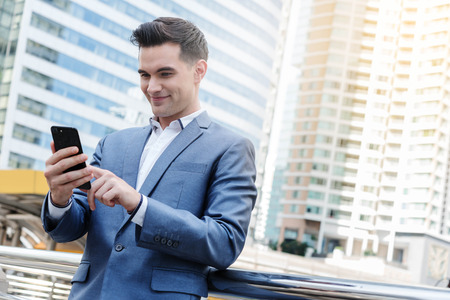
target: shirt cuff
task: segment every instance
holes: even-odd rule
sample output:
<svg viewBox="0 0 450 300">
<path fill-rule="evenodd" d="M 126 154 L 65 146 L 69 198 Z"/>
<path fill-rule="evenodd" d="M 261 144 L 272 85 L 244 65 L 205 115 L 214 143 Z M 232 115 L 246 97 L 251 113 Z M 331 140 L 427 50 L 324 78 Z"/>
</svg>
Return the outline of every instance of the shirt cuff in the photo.
<svg viewBox="0 0 450 300">
<path fill-rule="evenodd" d="M 48 207 L 49 215 L 52 219 L 56 220 L 60 220 L 62 218 L 66 211 L 67 211 L 71 208 L 72 204 L 72 196 L 69 200 L 68 203 L 64 206 L 60 206 L 52 202 L 51 195 L 49 192 L 48 199 Z"/>
<path fill-rule="evenodd" d="M 136 224 L 142 227 L 144 222 L 145 215 L 147 208 L 148 202 L 148 198 L 144 196 L 141 193 L 141 200 L 136 209 L 132 212 L 131 217 L 131 221 Z"/>
</svg>

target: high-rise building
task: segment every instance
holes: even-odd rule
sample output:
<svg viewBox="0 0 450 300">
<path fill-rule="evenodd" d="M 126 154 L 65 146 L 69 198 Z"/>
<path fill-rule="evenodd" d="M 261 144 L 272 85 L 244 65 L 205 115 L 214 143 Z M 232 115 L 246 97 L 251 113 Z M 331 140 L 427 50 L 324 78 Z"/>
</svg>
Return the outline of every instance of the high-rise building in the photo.
<svg viewBox="0 0 450 300">
<path fill-rule="evenodd" d="M 423 235 L 450 241 L 449 165 L 450 139 L 450 63 L 450 1 L 408 0 L 304 0 L 299 13 L 296 40 L 300 42 L 294 48 L 291 65 L 300 71 L 294 107 L 295 117 L 285 128 L 281 135 L 289 133 L 288 153 L 283 165 L 278 159 L 272 194 L 282 194 L 279 200 L 281 206 L 276 224 L 268 224 L 267 234 L 279 229 L 278 244 L 285 240 L 305 241 L 320 253 L 328 253 L 338 246 L 342 247 L 347 255 L 375 254 L 388 260 L 402 263 L 414 250 L 407 237 Z"/>
<path fill-rule="evenodd" d="M 92 154 L 98 140 L 106 134 L 125 127 L 146 124 L 151 114 L 151 108 L 140 91 L 137 59 L 138 49 L 129 42 L 130 33 L 141 23 L 150 21 L 160 16 L 177 16 L 190 20 L 204 32 L 209 43 L 210 55 L 208 72 L 201 86 L 200 99 L 202 107 L 206 109 L 214 120 L 239 132 L 250 139 L 258 150 L 261 137 L 266 103 L 269 93 L 272 68 L 278 36 L 278 27 L 282 4 L 282 0 L 253 1 L 185 0 L 94 0 L 90 1 L 74 0 L 0 0 L 0 169 L 17 168 L 43 169 L 45 160 L 50 154 L 49 145 L 51 138 L 49 127 L 54 124 L 78 127 L 86 154 Z"/>
</svg>

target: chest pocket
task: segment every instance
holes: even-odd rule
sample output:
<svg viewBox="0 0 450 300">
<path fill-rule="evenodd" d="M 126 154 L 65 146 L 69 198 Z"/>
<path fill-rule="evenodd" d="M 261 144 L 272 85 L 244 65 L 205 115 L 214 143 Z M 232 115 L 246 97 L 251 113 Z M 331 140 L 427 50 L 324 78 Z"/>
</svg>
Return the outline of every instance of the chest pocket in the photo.
<svg viewBox="0 0 450 300">
<path fill-rule="evenodd" d="M 180 172 L 184 172 L 199 173 L 204 174 L 206 170 L 207 165 L 205 164 L 200 163 L 184 162 L 175 162 L 169 167 L 168 172 L 174 171 L 175 172 L 179 171 Z"/>
<path fill-rule="evenodd" d="M 150 197 L 174 208 L 183 209 L 190 211 L 196 215 L 200 214 L 203 206 L 205 191 L 207 187 L 208 176 L 207 175 L 207 164 L 187 162 L 173 162 L 167 170 L 154 190 Z"/>
</svg>

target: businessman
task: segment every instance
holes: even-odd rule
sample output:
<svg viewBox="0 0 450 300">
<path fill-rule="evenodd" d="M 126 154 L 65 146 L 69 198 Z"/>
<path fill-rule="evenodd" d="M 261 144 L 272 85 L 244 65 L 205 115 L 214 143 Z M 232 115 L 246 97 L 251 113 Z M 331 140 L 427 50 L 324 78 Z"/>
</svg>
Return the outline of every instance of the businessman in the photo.
<svg viewBox="0 0 450 300">
<path fill-rule="evenodd" d="M 203 34 L 193 23 L 177 18 L 159 18 L 154 21 L 142 24 L 132 33 L 131 42 L 139 47 L 139 73 L 141 90 L 149 101 L 154 115 L 146 127 L 125 129 L 106 136 L 99 142 L 90 165 L 82 170 L 62 173 L 69 167 L 88 160 L 84 154 L 74 156 L 76 148 L 66 148 L 56 152 L 52 143 L 52 155 L 46 162 L 45 176 L 50 190 L 43 204 L 42 221 L 45 229 L 56 242 L 74 241 L 87 233 L 87 242 L 80 266 L 73 278 L 70 299 L 197 299 L 208 296 L 207 277 L 210 266 L 224 270 L 236 260 L 244 245 L 252 208 L 256 199 L 254 149 L 249 141 L 211 121 L 206 111 L 201 110 L 198 96 L 199 86 L 207 71 L 208 47 Z M 75 188 L 90 179 L 93 187 L 87 192 Z"/>
</svg>

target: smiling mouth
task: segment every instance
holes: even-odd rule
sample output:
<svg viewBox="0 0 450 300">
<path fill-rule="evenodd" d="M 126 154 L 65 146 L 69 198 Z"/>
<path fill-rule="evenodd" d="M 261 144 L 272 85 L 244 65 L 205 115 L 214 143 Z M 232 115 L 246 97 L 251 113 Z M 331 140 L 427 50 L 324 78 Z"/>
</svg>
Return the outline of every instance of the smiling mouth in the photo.
<svg viewBox="0 0 450 300">
<path fill-rule="evenodd" d="M 159 102 L 157 101 L 161 101 L 169 97 L 170 96 L 151 96 L 151 100 L 154 101 Z"/>
</svg>

